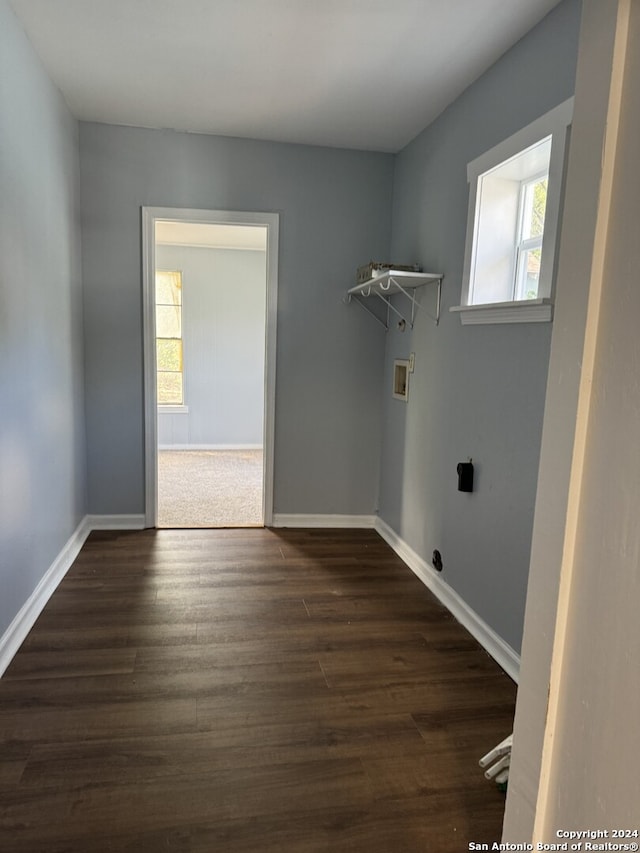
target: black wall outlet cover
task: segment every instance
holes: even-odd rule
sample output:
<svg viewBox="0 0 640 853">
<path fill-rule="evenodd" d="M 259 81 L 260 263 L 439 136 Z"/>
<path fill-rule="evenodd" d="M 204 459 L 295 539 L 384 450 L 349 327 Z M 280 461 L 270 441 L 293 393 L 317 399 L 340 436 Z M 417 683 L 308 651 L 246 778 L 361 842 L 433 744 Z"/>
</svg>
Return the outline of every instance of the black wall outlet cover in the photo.
<svg viewBox="0 0 640 853">
<path fill-rule="evenodd" d="M 442 557 L 438 549 L 433 551 L 432 558 L 432 564 L 435 569 L 440 573 L 443 569 Z"/>
<path fill-rule="evenodd" d="M 473 492 L 474 470 L 472 462 L 465 462 L 457 464 L 458 484 L 458 490 L 464 492 Z"/>
</svg>

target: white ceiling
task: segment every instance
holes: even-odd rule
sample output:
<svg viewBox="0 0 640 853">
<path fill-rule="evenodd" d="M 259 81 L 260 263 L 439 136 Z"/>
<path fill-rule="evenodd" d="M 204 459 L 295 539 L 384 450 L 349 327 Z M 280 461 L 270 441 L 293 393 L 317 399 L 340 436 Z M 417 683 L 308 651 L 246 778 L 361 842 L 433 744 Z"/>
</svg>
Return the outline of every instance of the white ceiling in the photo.
<svg viewBox="0 0 640 853">
<path fill-rule="evenodd" d="M 331 146 L 396 152 L 408 143 L 472 82 L 549 11 L 560 0 L 10 0 L 34 46 L 75 116 L 82 120 Z"/>
<path fill-rule="evenodd" d="M 157 244 L 176 245 L 266 251 L 267 226 L 215 224 L 161 220 L 155 222 L 155 239 Z"/>
</svg>

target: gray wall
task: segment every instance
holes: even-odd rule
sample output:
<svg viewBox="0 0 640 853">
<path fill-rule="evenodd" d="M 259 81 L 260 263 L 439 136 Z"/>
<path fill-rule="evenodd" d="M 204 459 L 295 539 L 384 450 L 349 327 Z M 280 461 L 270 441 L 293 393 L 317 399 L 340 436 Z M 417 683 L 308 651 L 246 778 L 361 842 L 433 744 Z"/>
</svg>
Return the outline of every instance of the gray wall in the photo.
<svg viewBox="0 0 640 853">
<path fill-rule="evenodd" d="M 80 124 L 81 156 L 89 506 L 93 513 L 142 513 L 144 504 L 140 209 L 142 205 L 279 212 L 280 228 L 274 512 L 283 513 L 370 513 L 374 511 L 379 469 L 380 423 L 380 378 L 384 358 L 378 326 L 362 311 L 341 302 L 359 264 L 389 252 L 393 160 L 392 156 L 95 124 Z"/>
<path fill-rule="evenodd" d="M 0 636 L 4 632 L 77 526 L 85 511 L 85 488 L 79 226 L 78 221 L 78 158 L 77 127 L 57 90 L 53 87 L 6 1 L 0 0 L 0 400 Z"/>
<path fill-rule="evenodd" d="M 444 272 L 443 317 L 437 328 L 422 311 L 412 333 L 393 331 L 388 335 L 385 370 L 380 515 L 428 562 L 434 548 L 443 552 L 444 578 L 485 621 L 516 650 L 520 648 L 526 592 L 551 329 L 551 324 L 461 326 L 459 317 L 447 309 L 460 303 L 468 202 L 466 164 L 573 94 L 581 4 L 576 0 L 565 0 L 472 86 L 450 108 L 399 155 L 396 162 L 391 255 L 398 262 L 421 262 L 427 271 Z M 408 405 L 390 398 L 392 359 L 405 357 L 413 350 L 417 356 Z M 457 492 L 456 463 L 473 458 L 476 474 L 475 493 Z M 425 291 L 422 299 L 426 306 L 433 297 Z"/>
<path fill-rule="evenodd" d="M 183 317 L 184 400 L 189 412 L 175 414 L 159 413 L 158 418 L 158 445 L 220 445 L 227 446 L 262 445 L 263 439 L 266 284 L 266 255 L 265 251 L 159 245 L 156 249 L 156 269 L 182 271 Z"/>
</svg>

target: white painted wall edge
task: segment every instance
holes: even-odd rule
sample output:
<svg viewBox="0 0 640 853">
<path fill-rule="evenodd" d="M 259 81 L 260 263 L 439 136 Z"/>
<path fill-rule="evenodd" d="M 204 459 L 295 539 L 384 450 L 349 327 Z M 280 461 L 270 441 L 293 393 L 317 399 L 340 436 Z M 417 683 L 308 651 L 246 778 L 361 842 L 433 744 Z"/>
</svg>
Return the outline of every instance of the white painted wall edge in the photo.
<svg viewBox="0 0 640 853">
<path fill-rule="evenodd" d="M 144 528 L 145 515 L 86 515 L 63 547 L 30 596 L 24 604 L 0 639 L 0 678 L 5 671 L 35 623 L 38 617 L 75 560 L 90 533 L 94 530 L 135 530 Z"/>
<path fill-rule="evenodd" d="M 366 528 L 370 529 L 374 528 L 376 517 L 372 515 L 313 514 L 312 514 L 274 514 L 272 526 L 282 528 Z"/>
<path fill-rule="evenodd" d="M 451 613 L 469 632 L 512 679 L 518 684 L 520 667 L 520 656 L 450 587 L 432 567 L 409 546 L 389 525 L 380 518 L 376 516 L 374 528 L 396 553 Z"/>
<path fill-rule="evenodd" d="M 158 451 L 234 451 L 257 450 L 263 450 L 263 444 L 170 444 L 158 445 Z"/>
</svg>

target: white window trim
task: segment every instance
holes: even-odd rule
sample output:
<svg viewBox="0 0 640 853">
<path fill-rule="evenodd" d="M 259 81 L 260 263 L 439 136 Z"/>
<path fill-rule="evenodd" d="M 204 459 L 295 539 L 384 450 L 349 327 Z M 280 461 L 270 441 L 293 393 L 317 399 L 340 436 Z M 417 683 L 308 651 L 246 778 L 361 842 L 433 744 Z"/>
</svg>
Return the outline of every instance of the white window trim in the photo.
<svg viewBox="0 0 640 853">
<path fill-rule="evenodd" d="M 157 410 L 159 414 L 188 414 L 189 410 L 188 405 L 183 404 L 181 405 L 158 405 Z"/>
<path fill-rule="evenodd" d="M 462 325 L 472 325 L 510 323 L 550 322 L 552 320 L 553 308 L 551 300 L 547 298 L 538 299 L 451 307 L 449 311 L 459 313 Z"/>
<path fill-rule="evenodd" d="M 496 146 L 469 163 L 467 167 L 467 176 L 469 183 L 469 201 L 461 304 L 450 308 L 451 312 L 459 313 L 463 324 L 548 322 L 552 320 L 555 277 L 555 264 L 568 130 L 572 120 L 574 99 L 570 98 Z M 478 179 L 487 172 L 548 136 L 553 136 L 549 168 L 549 189 L 547 199 L 538 299 L 495 303 L 470 303 L 471 279 L 474 243 L 479 221 Z"/>
</svg>

